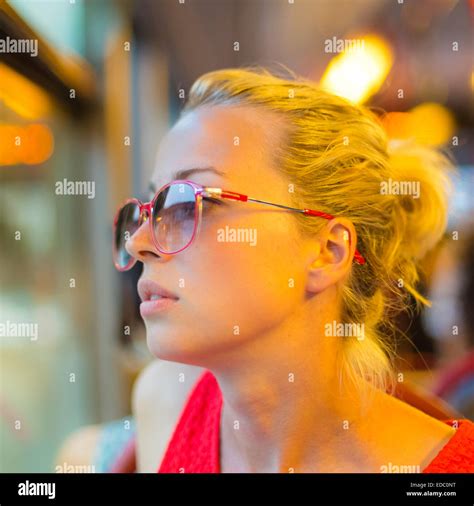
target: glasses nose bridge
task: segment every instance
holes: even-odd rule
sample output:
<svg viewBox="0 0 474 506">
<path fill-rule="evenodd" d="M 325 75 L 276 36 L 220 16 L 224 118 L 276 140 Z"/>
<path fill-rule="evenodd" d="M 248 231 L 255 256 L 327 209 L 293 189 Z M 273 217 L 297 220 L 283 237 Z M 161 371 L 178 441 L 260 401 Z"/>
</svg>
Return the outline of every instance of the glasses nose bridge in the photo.
<svg viewBox="0 0 474 506">
<path fill-rule="evenodd" d="M 134 231 L 127 243 L 128 245 L 129 253 L 134 256 L 138 260 L 142 261 L 140 255 L 140 251 L 148 248 L 147 244 L 149 245 L 154 243 L 152 225 L 152 202 L 144 203 L 138 201 L 139 213 L 137 230 Z M 149 221 L 149 228 L 147 221 Z"/>
<path fill-rule="evenodd" d="M 139 213 L 140 211 L 140 216 L 139 221 L 140 219 L 140 224 L 142 224 L 146 221 L 150 219 L 152 215 L 152 204 L 153 203 L 150 202 L 146 203 L 140 204 Z"/>
</svg>

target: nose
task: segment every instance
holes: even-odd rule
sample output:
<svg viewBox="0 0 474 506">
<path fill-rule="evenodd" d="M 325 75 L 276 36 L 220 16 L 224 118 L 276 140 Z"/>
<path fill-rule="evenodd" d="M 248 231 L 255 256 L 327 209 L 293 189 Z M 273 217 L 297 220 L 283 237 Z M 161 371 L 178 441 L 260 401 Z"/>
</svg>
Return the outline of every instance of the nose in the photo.
<svg viewBox="0 0 474 506">
<path fill-rule="evenodd" d="M 129 254 L 142 263 L 149 261 L 157 260 L 162 257 L 158 252 L 154 244 L 151 236 L 149 218 L 150 220 L 149 212 L 144 211 L 145 214 L 141 225 L 125 244 L 125 248 Z"/>
</svg>

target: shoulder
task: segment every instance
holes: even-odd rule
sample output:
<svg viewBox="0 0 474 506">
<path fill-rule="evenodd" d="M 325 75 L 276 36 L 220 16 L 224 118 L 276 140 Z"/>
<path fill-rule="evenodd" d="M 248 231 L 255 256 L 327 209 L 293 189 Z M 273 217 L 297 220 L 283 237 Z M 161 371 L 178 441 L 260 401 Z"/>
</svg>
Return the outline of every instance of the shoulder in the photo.
<svg viewBox="0 0 474 506">
<path fill-rule="evenodd" d="M 474 423 L 467 419 L 459 420 L 447 420 L 446 423 L 453 427 L 455 432 L 446 444 L 442 448 L 435 458 L 424 471 L 426 473 L 474 473 Z"/>
<path fill-rule="evenodd" d="M 134 385 L 132 396 L 132 408 L 137 428 L 137 436 L 136 441 L 137 447 L 137 471 L 142 472 L 156 472 L 164 454 L 169 440 L 178 421 L 186 400 L 192 388 L 205 369 L 200 367 L 159 360 L 154 360 L 141 372 Z"/>
<path fill-rule="evenodd" d="M 380 469 L 384 469 L 388 466 L 404 468 L 408 465 L 420 472 L 427 468 L 445 446 L 449 444 L 452 439 L 456 434 L 456 429 L 447 423 L 431 416 L 417 408 L 389 395 L 383 394 L 381 403 L 375 405 L 372 411 L 369 424 L 372 444 L 372 448 L 380 463 Z"/>
</svg>

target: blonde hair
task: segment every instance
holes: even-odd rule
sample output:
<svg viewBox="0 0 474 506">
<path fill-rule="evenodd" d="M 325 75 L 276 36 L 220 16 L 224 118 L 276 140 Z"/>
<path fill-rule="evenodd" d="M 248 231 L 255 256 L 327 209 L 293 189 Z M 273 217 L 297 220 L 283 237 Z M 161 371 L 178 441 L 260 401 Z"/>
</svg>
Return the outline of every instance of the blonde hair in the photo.
<svg viewBox="0 0 474 506">
<path fill-rule="evenodd" d="M 313 208 L 350 219 L 354 224 L 358 237 L 358 248 L 366 260 L 366 265 L 354 265 L 351 275 L 342 290 L 343 321 L 364 323 L 364 339 L 346 338 L 341 357 L 341 370 L 350 380 L 359 385 L 368 381 L 377 388 L 391 391 L 396 380 L 393 365 L 395 348 L 387 329 L 393 329 L 392 318 L 395 312 L 409 307 L 409 293 L 418 304 L 430 304 L 416 289 L 419 278 L 418 262 L 439 240 L 446 227 L 450 163 L 448 158 L 436 150 L 407 143 L 390 145 L 379 118 L 368 109 L 319 89 L 316 84 L 290 73 L 290 78 L 281 77 L 260 66 L 240 69 L 225 69 L 206 73 L 196 80 L 191 88 L 183 114 L 202 106 L 229 105 L 257 107 L 280 114 L 288 128 L 285 143 L 278 149 L 276 166 L 294 183 L 293 199 L 295 206 Z M 381 186 L 390 181 L 418 181 L 421 188 L 419 198 L 403 195 L 381 194 Z M 323 220 L 308 219 L 295 214 L 301 232 L 314 234 L 324 225 Z"/>
</svg>

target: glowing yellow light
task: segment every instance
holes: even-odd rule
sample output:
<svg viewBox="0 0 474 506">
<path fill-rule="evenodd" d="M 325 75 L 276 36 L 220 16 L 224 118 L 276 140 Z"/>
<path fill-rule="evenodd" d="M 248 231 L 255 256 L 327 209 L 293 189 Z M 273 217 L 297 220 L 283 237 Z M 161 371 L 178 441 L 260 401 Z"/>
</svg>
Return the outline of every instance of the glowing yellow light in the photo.
<svg viewBox="0 0 474 506">
<path fill-rule="evenodd" d="M 400 140 L 409 138 L 411 135 L 411 114 L 408 112 L 389 112 L 383 116 L 382 123 L 386 131 L 389 138 L 394 139 Z"/>
<path fill-rule="evenodd" d="M 46 117 L 50 113 L 52 106 L 51 102 L 47 94 L 39 87 L 4 64 L 0 63 L 0 101 L 4 101 L 5 105 L 22 117 L 29 119 L 38 119 Z"/>
<path fill-rule="evenodd" d="M 330 92 L 348 99 L 356 103 L 362 103 L 379 90 L 390 70 L 393 63 L 393 56 L 390 47 L 386 41 L 377 35 L 369 35 L 361 38 L 359 46 L 350 51 L 344 51 L 332 59 L 327 68 L 320 83 L 322 88 Z"/>
<path fill-rule="evenodd" d="M 445 107 L 439 104 L 433 103 L 424 103 L 410 110 L 412 117 L 410 122 L 413 138 L 418 142 L 423 144 L 436 146 L 448 142 L 453 134 L 455 129 L 455 121 L 452 113 Z"/>
<path fill-rule="evenodd" d="M 54 140 L 53 135 L 48 126 L 42 124 L 16 125 L 0 124 L 0 165 L 12 165 L 21 164 L 34 165 L 42 163 L 49 159 L 53 152 L 54 148 Z"/>
<path fill-rule="evenodd" d="M 398 112 L 392 112 L 388 113 L 381 119 L 389 138 L 401 140 L 404 139 L 412 139 L 417 142 L 425 145 L 436 146 L 444 144 L 451 140 L 456 128 L 454 116 L 447 108 L 439 104 L 433 103 L 423 103 L 404 113 Z"/>
</svg>

